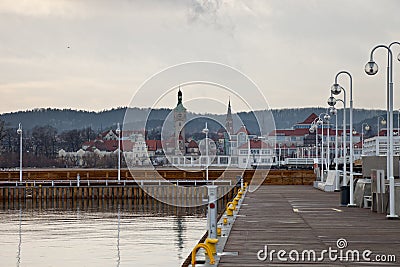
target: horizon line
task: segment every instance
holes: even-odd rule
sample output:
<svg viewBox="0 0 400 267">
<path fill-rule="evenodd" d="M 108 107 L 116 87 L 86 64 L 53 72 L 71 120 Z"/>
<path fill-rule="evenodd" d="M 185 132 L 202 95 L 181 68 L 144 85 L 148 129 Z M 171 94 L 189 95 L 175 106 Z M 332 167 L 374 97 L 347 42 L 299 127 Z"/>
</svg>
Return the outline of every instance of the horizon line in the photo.
<svg viewBox="0 0 400 267">
<path fill-rule="evenodd" d="M 0 116 L 11 114 L 14 114 L 28 112 L 33 112 L 46 110 L 59 111 L 74 111 L 78 112 L 97 113 L 97 114 L 110 111 L 130 108 L 135 109 L 150 109 L 150 107 L 134 107 L 121 106 L 117 107 L 114 107 L 106 109 L 98 110 L 90 110 L 75 108 L 70 108 L 48 107 L 39 107 L 30 109 L 13 111 L 4 112 L 0 113 Z M 283 107 L 279 108 L 261 109 L 250 111 L 239 111 L 232 113 L 235 114 L 243 113 L 258 112 L 278 110 L 303 109 L 325 109 L 329 107 L 315 106 L 306 106 L 304 107 Z M 366 108 L 353 108 L 353 110 L 360 110 L 381 111 L 386 111 L 386 109 L 370 108 Z M 209 114 L 214 115 L 223 115 L 227 113 L 212 113 L 208 112 L 204 113 L 200 113 L 189 111 L 188 112 L 195 114 L 205 115 Z M 169 110 L 173 110 L 173 108 L 167 107 L 161 107 L 159 108 L 155 108 L 152 110 L 160 110 L 164 109 Z M 344 108 L 338 109 L 340 110 Z"/>
</svg>

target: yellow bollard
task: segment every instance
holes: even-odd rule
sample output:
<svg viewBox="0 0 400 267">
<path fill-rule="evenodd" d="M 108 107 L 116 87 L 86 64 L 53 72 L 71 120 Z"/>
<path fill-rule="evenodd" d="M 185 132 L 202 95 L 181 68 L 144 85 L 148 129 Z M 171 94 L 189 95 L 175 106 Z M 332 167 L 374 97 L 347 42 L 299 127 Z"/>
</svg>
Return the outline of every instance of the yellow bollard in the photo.
<svg viewBox="0 0 400 267">
<path fill-rule="evenodd" d="M 228 221 L 227 217 L 223 217 L 223 223 L 225 226 L 228 222 Z"/>
<path fill-rule="evenodd" d="M 205 242 L 205 243 L 210 249 L 213 254 L 216 254 L 216 244 L 218 243 L 218 239 L 208 238 L 207 238 Z"/>
<path fill-rule="evenodd" d="M 233 201 L 233 204 L 234 202 L 235 206 L 239 204 L 238 203 L 240 199 L 241 198 L 235 197 Z"/>
<path fill-rule="evenodd" d="M 238 198 L 241 198 L 243 193 L 240 191 L 239 191 L 237 195 Z"/>
<path fill-rule="evenodd" d="M 228 202 L 226 206 L 226 212 L 227 216 L 233 216 L 233 211 L 235 210 L 236 206 L 233 202 Z"/>
<path fill-rule="evenodd" d="M 206 250 L 206 254 L 208 255 L 210 262 L 211 265 L 213 265 L 215 264 L 215 260 L 212 252 L 210 248 L 207 244 L 202 243 L 198 243 L 192 251 L 192 261 L 191 259 L 192 266 L 195 266 L 196 262 L 196 254 L 198 250 L 198 249 L 202 248 Z"/>
<path fill-rule="evenodd" d="M 217 236 L 221 236 L 222 229 L 220 228 L 222 227 L 217 227 Z"/>
</svg>

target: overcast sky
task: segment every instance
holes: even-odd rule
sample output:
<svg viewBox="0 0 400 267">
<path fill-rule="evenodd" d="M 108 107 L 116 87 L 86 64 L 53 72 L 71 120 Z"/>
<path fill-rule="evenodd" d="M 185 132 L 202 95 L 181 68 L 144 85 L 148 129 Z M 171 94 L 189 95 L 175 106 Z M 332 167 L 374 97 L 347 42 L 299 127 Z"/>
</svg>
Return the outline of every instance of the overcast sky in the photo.
<svg viewBox="0 0 400 267">
<path fill-rule="evenodd" d="M 219 1 L 191 0 L 128 1 L 74 0 L 32 0 L 28 1 L 0 0 L 0 92 L 1 98 L 0 113 L 44 107 L 83 109 L 96 111 L 115 107 L 128 106 L 132 97 L 144 81 L 156 73 L 170 66 L 191 61 L 212 61 L 232 66 L 254 81 L 265 96 L 270 108 L 325 106 L 335 74 L 341 70 L 349 70 L 354 76 L 353 92 L 354 106 L 358 108 L 386 108 L 385 80 L 386 50 L 377 50 L 376 59 L 381 71 L 374 78 L 364 74 L 364 66 L 369 59 L 369 54 L 374 45 L 400 41 L 400 0 L 273 0 L 261 1 L 257 0 Z M 394 64 L 395 96 L 395 108 L 400 108 L 400 63 L 396 60 Z M 198 104 L 196 112 L 221 112 L 221 110 Z M 152 106 L 152 97 L 149 91 L 149 102 L 144 101 L 141 106 Z M 348 87 L 348 79 L 344 76 L 339 80 L 343 86 Z M 400 46 L 393 46 L 395 57 L 400 51 Z M 170 106 L 174 106 L 176 102 L 174 95 Z M 218 101 L 227 102 L 226 95 Z M 234 112 L 240 110 L 232 103 Z"/>
</svg>

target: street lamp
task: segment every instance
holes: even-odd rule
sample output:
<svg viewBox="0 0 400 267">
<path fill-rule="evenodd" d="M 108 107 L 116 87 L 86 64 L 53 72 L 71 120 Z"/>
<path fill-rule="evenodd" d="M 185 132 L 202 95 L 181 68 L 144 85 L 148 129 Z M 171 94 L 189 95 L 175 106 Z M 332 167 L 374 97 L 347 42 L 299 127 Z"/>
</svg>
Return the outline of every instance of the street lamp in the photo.
<svg viewBox="0 0 400 267">
<path fill-rule="evenodd" d="M 393 55 L 390 46 L 393 44 L 398 44 L 398 42 L 392 42 L 389 46 L 383 45 L 378 45 L 374 47 L 371 51 L 370 56 L 370 61 L 366 64 L 365 68 L 365 72 L 369 75 L 375 75 L 378 71 L 378 66 L 373 59 L 373 54 L 377 48 L 383 48 L 387 50 L 388 54 L 387 69 L 387 107 L 389 124 L 388 131 L 389 129 L 388 141 L 387 164 L 389 183 L 390 205 L 390 214 L 386 216 L 388 219 L 399 218 L 395 213 L 395 198 L 394 193 L 395 186 L 394 182 L 393 165 L 393 67 L 392 69 L 393 61 Z"/>
<path fill-rule="evenodd" d="M 362 137 L 361 135 L 362 140 L 361 145 L 362 143 L 362 150 L 364 146 L 364 128 L 366 132 L 367 131 L 371 130 L 370 129 L 370 127 L 367 123 L 363 123 L 361 129 L 362 127 Z"/>
<path fill-rule="evenodd" d="M 333 115 L 335 115 L 335 191 L 339 191 L 339 185 L 338 166 L 338 121 L 337 110 L 334 106 L 332 104 L 329 112 Z M 336 99 L 332 98 L 334 99 L 334 101 L 330 102 L 331 104 L 334 103 L 336 104 Z M 331 100 L 332 97 L 330 97 Z M 329 100 L 328 103 L 329 104 Z"/>
<path fill-rule="evenodd" d="M 118 137 L 117 136 L 118 144 L 118 182 L 120 182 L 120 168 L 121 170 L 120 161 L 120 139 L 121 141 L 120 134 L 121 132 L 119 122 L 117 125 L 116 133 Z"/>
<path fill-rule="evenodd" d="M 280 170 L 281 162 L 281 143 L 279 143 L 278 146 L 279 147 L 278 154 L 278 166 Z"/>
<path fill-rule="evenodd" d="M 383 127 L 384 126 L 386 125 L 386 121 L 382 116 L 378 116 L 377 121 L 377 132 L 378 130 L 377 135 L 379 138 L 379 131 L 380 133 L 379 126 L 381 123 Z"/>
<path fill-rule="evenodd" d="M 23 134 L 21 123 L 19 123 L 19 126 L 17 130 L 17 134 L 20 135 L 20 178 L 19 176 L 20 180 L 20 183 L 22 183 L 22 152 L 23 154 L 22 147 L 22 132 Z"/>
<path fill-rule="evenodd" d="M 323 119 L 321 119 L 321 116 L 324 115 L 324 119 L 329 122 L 330 117 L 329 114 L 325 113 L 322 113 L 318 116 L 317 125 L 321 126 L 321 137 L 322 135 L 321 144 L 321 180 L 323 183 L 324 179 L 324 175 L 323 177 L 324 171 L 324 132 Z"/>
<path fill-rule="evenodd" d="M 205 124 L 205 128 L 201 131 L 205 134 L 206 148 L 206 160 L 207 158 L 206 167 L 206 180 L 208 181 L 209 178 L 208 169 L 209 162 L 208 157 L 208 136 L 209 130 L 207 126 L 207 121 Z"/>
<path fill-rule="evenodd" d="M 319 165 L 318 162 L 319 162 L 318 155 L 318 127 L 323 125 L 323 122 L 321 118 L 319 117 L 324 113 L 321 113 L 318 117 L 317 116 L 311 124 L 311 126 L 309 130 L 310 133 L 314 133 L 315 131 L 315 152 L 316 150 L 315 156 L 317 163 L 317 165 Z M 321 151 L 321 164 L 323 170 L 323 131 L 322 132 Z M 321 182 L 323 182 L 323 175 L 322 171 L 320 172 L 321 176 Z"/>
<path fill-rule="evenodd" d="M 327 171 L 329 171 L 330 161 L 330 116 L 327 112 L 324 117 L 325 121 L 327 121 L 327 163 L 326 167 Z M 327 111 L 328 113 L 328 110 Z"/>
<path fill-rule="evenodd" d="M 345 97 L 345 93 L 346 93 L 344 88 L 338 84 L 338 79 L 339 75 L 344 74 L 348 76 L 349 77 L 350 89 L 350 115 L 349 113 L 350 121 L 350 132 L 349 130 L 350 138 L 350 173 L 350 202 L 348 206 L 356 206 L 354 203 L 354 183 L 353 164 L 354 158 L 353 135 L 353 108 L 352 85 L 352 75 L 347 71 L 341 71 L 337 73 L 335 77 L 335 81 L 331 88 L 331 93 L 335 95 L 339 95 L 342 90 L 344 93 L 344 101 L 346 101 Z M 347 133 L 348 132 L 344 131 L 344 140 L 347 144 L 346 136 L 347 138 Z M 347 165 L 347 158 L 345 157 L 344 165 Z"/>
<path fill-rule="evenodd" d="M 331 104 L 335 104 L 340 101 L 343 105 L 343 119 L 342 126 L 343 124 L 342 141 L 342 151 L 341 155 L 338 155 L 338 131 L 337 114 L 336 117 L 336 136 L 335 134 L 336 140 L 335 157 L 336 163 L 335 161 L 336 179 L 336 191 L 339 191 L 339 182 L 338 167 L 339 161 L 338 163 L 339 156 L 343 157 L 345 160 L 347 156 L 346 135 L 346 116 L 345 112 L 346 108 L 345 102 L 341 99 L 335 99 L 335 98 L 331 96 L 328 100 L 328 104 L 332 106 L 333 109 L 334 107 L 335 106 Z M 347 186 L 347 173 L 346 168 L 347 170 L 346 164 L 343 164 L 343 186 Z M 337 109 L 335 109 L 334 113 L 337 113 Z M 344 100 L 345 98 L 345 90 L 344 92 Z"/>
<path fill-rule="evenodd" d="M 315 157 L 317 161 L 317 166 L 318 164 L 318 128 L 315 122 L 315 119 L 311 124 L 309 131 L 310 133 L 314 133 L 315 131 Z"/>
</svg>

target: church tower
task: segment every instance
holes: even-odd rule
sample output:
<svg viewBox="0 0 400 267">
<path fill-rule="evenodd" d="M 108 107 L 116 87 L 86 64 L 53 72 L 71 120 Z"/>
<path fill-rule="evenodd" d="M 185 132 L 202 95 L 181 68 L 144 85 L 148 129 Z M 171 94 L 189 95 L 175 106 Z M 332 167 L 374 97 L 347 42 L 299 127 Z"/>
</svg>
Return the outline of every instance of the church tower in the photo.
<svg viewBox="0 0 400 267">
<path fill-rule="evenodd" d="M 225 127 L 228 133 L 231 135 L 233 134 L 233 121 L 232 117 L 231 108 L 230 100 L 229 98 L 228 107 L 227 114 L 226 118 Z"/>
<path fill-rule="evenodd" d="M 185 146 L 185 134 L 184 127 L 186 120 L 186 108 L 183 106 L 182 101 L 182 93 L 179 87 L 178 96 L 178 102 L 176 107 L 174 110 L 174 124 L 175 130 L 174 137 L 176 141 L 176 145 L 175 147 L 176 149 L 175 154 L 179 154 L 179 150 L 184 152 Z"/>
</svg>

